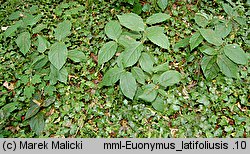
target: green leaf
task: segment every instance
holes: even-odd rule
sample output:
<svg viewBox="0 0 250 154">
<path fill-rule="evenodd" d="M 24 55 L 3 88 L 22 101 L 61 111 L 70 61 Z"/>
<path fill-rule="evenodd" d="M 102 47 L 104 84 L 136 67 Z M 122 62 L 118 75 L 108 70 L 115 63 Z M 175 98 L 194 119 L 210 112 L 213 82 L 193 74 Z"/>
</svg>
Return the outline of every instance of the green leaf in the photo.
<svg viewBox="0 0 250 154">
<path fill-rule="evenodd" d="M 168 0 L 158 0 L 157 3 L 158 5 L 161 9 L 163 12 L 165 10 L 168 4 Z"/>
<path fill-rule="evenodd" d="M 36 115 L 40 109 L 40 105 L 39 107 L 36 103 L 32 103 L 31 107 L 27 110 L 25 117 L 26 120 Z"/>
<path fill-rule="evenodd" d="M 78 50 L 70 50 L 68 53 L 68 58 L 75 62 L 84 62 L 86 59 L 86 57 L 84 53 Z"/>
<path fill-rule="evenodd" d="M 116 42 L 112 41 L 111 41 L 107 43 L 103 45 L 103 46 L 100 50 L 98 56 L 98 64 L 100 65 L 104 64 L 104 63 L 109 61 L 115 54 L 117 50 L 117 49 L 118 46 Z"/>
<path fill-rule="evenodd" d="M 183 48 L 189 45 L 190 37 L 186 37 L 188 38 L 185 38 L 179 41 L 174 45 L 174 49 L 177 50 L 180 48 Z"/>
<path fill-rule="evenodd" d="M 240 16 L 238 16 L 234 18 L 235 21 L 242 26 L 247 26 L 247 21 L 248 21 L 246 16 L 242 17 Z"/>
<path fill-rule="evenodd" d="M 189 43 L 190 41 L 190 49 L 191 51 L 195 48 L 203 41 L 203 37 L 201 36 L 199 32 L 196 32 L 196 33 L 192 35 L 192 38 L 191 36 Z"/>
<path fill-rule="evenodd" d="M 203 36 L 205 40 L 212 44 L 216 46 L 219 46 L 223 44 L 223 40 L 221 38 L 219 34 L 215 33 L 216 32 L 211 29 L 201 29 L 199 30 L 202 36 Z"/>
<path fill-rule="evenodd" d="M 225 38 L 232 30 L 232 22 L 228 22 L 228 23 L 223 22 L 223 23 L 216 24 L 215 29 L 215 33 L 217 33 L 221 38 Z"/>
<path fill-rule="evenodd" d="M 50 65 L 50 76 L 49 74 L 50 80 L 50 84 L 53 85 L 57 83 L 57 80 L 62 82 L 66 84 L 67 83 L 68 73 L 66 68 L 64 67 L 59 70 L 58 69 L 53 66 L 55 65 Z"/>
<path fill-rule="evenodd" d="M 70 33 L 71 27 L 71 22 L 67 20 L 64 21 L 58 24 L 57 28 L 55 30 L 55 37 L 58 41 L 62 40 L 70 34 L 71 32 Z"/>
<path fill-rule="evenodd" d="M 101 83 L 101 85 L 107 86 L 111 86 L 115 84 L 120 78 L 120 77 L 124 70 L 122 68 L 116 67 L 114 68 L 109 69 L 106 73 L 105 73 Z"/>
<path fill-rule="evenodd" d="M 41 134 L 44 128 L 45 124 L 44 120 L 44 116 L 43 113 L 39 112 L 41 113 L 39 113 L 35 116 L 31 118 L 29 123 L 32 130 L 35 131 L 36 134 L 39 135 Z"/>
<path fill-rule="evenodd" d="M 23 22 L 21 21 L 17 21 L 15 24 L 7 28 L 7 29 L 4 33 L 4 35 L 6 38 L 10 36 L 16 31 L 17 31 L 18 28 L 21 27 L 21 26 Z"/>
<path fill-rule="evenodd" d="M 146 35 L 149 40 L 155 44 L 165 49 L 169 49 L 170 44 L 168 39 L 166 35 L 164 33 L 164 29 L 163 27 L 153 26 L 146 29 Z"/>
<path fill-rule="evenodd" d="M 67 57 L 67 53 L 68 51 L 66 45 L 62 42 L 57 42 L 55 43 L 51 46 L 49 53 L 48 51 L 48 53 L 49 61 L 54 65 L 56 69 L 60 70 L 66 62 Z"/>
<path fill-rule="evenodd" d="M 154 61 L 152 56 L 147 53 L 143 52 L 145 53 L 142 53 L 141 58 L 140 56 L 139 63 L 140 65 L 143 70 L 149 73 L 152 73 L 153 69 L 153 67 Z"/>
<path fill-rule="evenodd" d="M 235 44 L 229 44 L 225 46 L 224 47 L 224 52 L 226 56 L 234 62 L 238 64 L 242 64 L 243 65 L 247 64 L 248 61 L 246 53 L 245 54 L 244 50 L 241 49 L 239 45 Z"/>
<path fill-rule="evenodd" d="M 16 42 L 17 46 L 19 47 L 21 52 L 25 55 L 29 50 L 31 46 L 30 33 L 28 32 L 24 32 L 20 34 L 19 34 L 15 42 Z"/>
<path fill-rule="evenodd" d="M 27 98 L 31 98 L 35 91 L 35 87 L 33 86 L 28 86 L 30 87 L 25 87 L 24 92 L 24 96 Z"/>
<path fill-rule="evenodd" d="M 233 8 L 229 5 L 224 3 L 222 3 L 222 6 L 224 10 L 229 16 L 233 16 L 234 12 Z"/>
<path fill-rule="evenodd" d="M 41 83 L 41 76 L 37 74 L 36 74 L 32 77 L 31 82 L 33 84 Z"/>
<path fill-rule="evenodd" d="M 110 39 L 117 40 L 120 36 L 122 32 L 121 25 L 120 26 L 119 22 L 115 21 L 111 21 L 107 23 L 105 27 L 105 33 Z"/>
<path fill-rule="evenodd" d="M 126 13 L 128 14 L 119 15 L 117 16 L 120 22 L 120 24 L 131 30 L 136 31 L 144 31 L 144 24 L 142 18 L 136 14 L 132 13 Z"/>
<path fill-rule="evenodd" d="M 142 9 L 142 5 L 140 3 L 136 3 L 133 8 L 133 12 L 139 15 L 140 13 L 141 15 Z"/>
<path fill-rule="evenodd" d="M 226 75 L 228 77 L 233 78 L 237 78 L 238 73 L 238 69 L 237 64 L 236 64 L 229 59 L 224 55 L 221 55 L 217 56 L 217 63 L 222 73 Z"/>
<path fill-rule="evenodd" d="M 160 112 L 163 112 L 165 109 L 164 101 L 161 97 L 157 97 L 156 99 L 152 104 L 153 108 L 156 110 Z"/>
<path fill-rule="evenodd" d="M 51 104 L 55 102 L 56 98 L 54 97 L 49 97 L 48 99 L 47 97 L 45 101 L 44 99 L 44 102 L 43 107 L 47 107 L 51 105 Z M 48 86 L 47 85 L 47 87 L 48 87 Z"/>
<path fill-rule="evenodd" d="M 164 87 L 171 86 L 177 83 L 181 80 L 181 74 L 179 72 L 172 70 L 171 70 L 164 72 L 159 78 L 159 84 Z"/>
<path fill-rule="evenodd" d="M 141 99 L 147 102 L 153 102 L 155 99 L 157 95 L 157 86 L 154 84 L 149 84 L 142 87 L 143 89 L 143 93 L 138 97 Z"/>
<path fill-rule="evenodd" d="M 206 79 L 210 80 L 216 77 L 219 71 L 219 68 L 216 62 L 216 57 L 214 56 L 204 56 L 201 62 L 201 66 L 203 73 L 206 78 Z"/>
<path fill-rule="evenodd" d="M 136 43 L 125 49 L 122 61 L 124 65 L 124 67 L 129 67 L 134 65 L 139 59 L 141 55 L 141 51 L 143 50 L 143 46 L 142 43 L 138 42 L 136 42 Z"/>
<path fill-rule="evenodd" d="M 195 16 L 195 18 L 194 18 L 197 25 L 198 25 L 203 28 L 207 26 L 209 22 L 209 18 L 207 14 L 203 13 L 196 13 Z"/>
<path fill-rule="evenodd" d="M 47 48 L 48 50 L 48 48 L 50 45 L 50 43 L 43 37 L 39 35 L 38 36 L 37 38 L 39 39 L 37 39 L 38 43 L 38 49 L 37 47 L 38 52 L 43 53 Z"/>
<path fill-rule="evenodd" d="M 215 49 L 209 46 L 205 45 L 199 48 L 199 50 L 203 53 L 207 54 L 208 55 L 216 55 L 217 53 Z"/>
<path fill-rule="evenodd" d="M 157 13 L 155 14 L 154 14 L 147 19 L 146 22 L 148 24 L 152 25 L 153 24 L 160 23 L 170 18 L 170 15 L 163 13 Z"/>
<path fill-rule="evenodd" d="M 64 67 L 63 68 L 59 70 L 58 75 L 58 79 L 61 83 L 62 82 L 66 84 L 67 83 L 68 75 L 67 69 Z"/>
<path fill-rule="evenodd" d="M 18 104 L 20 103 L 14 102 L 12 103 L 8 103 L 2 107 L 1 106 L 0 113 L 0 120 L 2 120 L 4 118 L 8 118 L 12 113 L 12 112 L 18 108 Z"/>
<path fill-rule="evenodd" d="M 136 44 L 137 42 L 135 39 L 130 36 L 126 35 L 121 35 L 118 40 L 119 41 L 117 42 L 126 48 L 130 47 Z"/>
<path fill-rule="evenodd" d="M 31 26 L 35 25 L 38 21 L 39 23 L 39 21 L 42 17 L 42 15 L 40 14 L 35 17 L 33 15 L 27 14 L 26 15 L 26 16 L 23 20 L 23 21 L 25 25 L 26 26 L 30 25 Z"/>
<path fill-rule="evenodd" d="M 124 33 L 123 31 L 121 35 L 124 35 L 134 39 L 135 40 L 140 39 L 142 36 L 140 32 L 136 31 L 124 31 Z"/>
<path fill-rule="evenodd" d="M 164 72 L 168 70 L 169 70 L 169 64 L 170 63 L 166 62 L 165 63 L 158 65 L 157 66 L 153 68 L 153 72 L 155 73 L 160 72 Z"/>
<path fill-rule="evenodd" d="M 132 74 L 133 73 L 127 72 L 126 72 L 122 74 L 120 78 L 120 87 L 123 94 L 127 97 L 132 100 L 136 92 L 137 88 L 136 80 L 135 79 Z"/>
<path fill-rule="evenodd" d="M 34 69 L 36 70 L 39 69 L 43 67 L 47 64 L 49 60 L 48 60 L 47 56 L 43 55 L 39 55 L 41 56 L 36 57 L 34 61 L 31 65 L 33 68 Z"/>
<path fill-rule="evenodd" d="M 7 18 L 10 20 L 15 20 L 21 17 L 20 14 L 23 12 L 17 11 L 15 12 L 14 12 Z"/>
<path fill-rule="evenodd" d="M 39 24 L 34 28 L 32 30 L 33 35 L 34 34 L 38 33 L 44 29 L 47 28 L 47 25 L 43 24 Z"/>
<path fill-rule="evenodd" d="M 133 67 L 131 70 L 132 75 L 134 76 L 137 81 L 138 82 L 142 84 L 145 84 L 145 81 L 146 77 L 144 73 L 141 68 L 137 67 Z"/>
</svg>

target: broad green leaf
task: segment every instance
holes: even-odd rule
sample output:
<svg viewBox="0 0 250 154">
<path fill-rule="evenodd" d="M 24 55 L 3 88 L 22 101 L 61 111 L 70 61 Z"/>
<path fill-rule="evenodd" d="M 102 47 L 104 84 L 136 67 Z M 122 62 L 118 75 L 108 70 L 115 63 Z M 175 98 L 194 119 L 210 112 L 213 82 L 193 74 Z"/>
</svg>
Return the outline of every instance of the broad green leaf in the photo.
<svg viewBox="0 0 250 154">
<path fill-rule="evenodd" d="M 141 51 L 143 50 L 143 46 L 142 43 L 138 42 L 136 42 L 136 43 L 125 49 L 122 61 L 123 61 L 124 67 L 129 67 L 134 65 L 139 59 L 141 55 Z"/>
<path fill-rule="evenodd" d="M 154 61 L 152 56 L 147 53 L 143 52 L 145 53 L 142 53 L 141 58 L 140 56 L 139 63 L 140 65 L 143 70 L 149 73 L 152 73 L 153 69 L 153 67 Z"/>
<path fill-rule="evenodd" d="M 43 113 L 39 112 L 41 113 L 39 113 L 35 116 L 31 118 L 29 123 L 32 130 L 38 135 L 40 135 L 42 132 L 44 128 L 45 124 L 44 120 L 44 116 Z"/>
<path fill-rule="evenodd" d="M 21 17 L 20 14 L 23 12 L 17 11 L 15 12 L 14 12 L 7 18 L 10 20 L 15 20 Z"/>
<path fill-rule="evenodd" d="M 53 85 L 57 83 L 57 80 L 66 84 L 67 83 L 68 75 L 67 69 L 64 67 L 59 70 L 57 69 L 52 65 L 50 65 L 50 74 L 49 78 L 50 76 L 50 81 L 51 85 Z"/>
<path fill-rule="evenodd" d="M 199 30 L 202 36 L 203 36 L 206 41 L 216 46 L 219 46 L 223 44 L 223 40 L 221 39 L 220 35 L 216 33 L 216 32 L 211 29 L 201 29 Z"/>
<path fill-rule="evenodd" d="M 219 68 L 216 62 L 216 57 L 214 56 L 204 56 L 201 62 L 201 66 L 203 73 L 206 78 L 206 79 L 210 80 L 216 77 L 219 71 Z"/>
<path fill-rule="evenodd" d="M 4 35 L 7 39 L 7 37 L 11 36 L 11 34 L 13 34 L 20 26 L 20 24 L 16 23 L 16 24 L 9 27 L 7 29 L 4 33 Z"/>
<path fill-rule="evenodd" d="M 66 45 L 62 42 L 57 42 L 55 43 L 51 46 L 49 53 L 48 51 L 48 53 L 49 61 L 54 65 L 56 69 L 60 70 L 66 62 L 67 57 L 67 53 L 68 51 Z"/>
<path fill-rule="evenodd" d="M 136 92 L 137 88 L 136 80 L 135 79 L 132 74 L 133 73 L 127 72 L 125 73 L 123 73 L 120 78 L 120 87 L 123 94 L 127 97 L 132 100 Z"/>
<path fill-rule="evenodd" d="M 168 4 L 168 0 L 157 0 L 157 3 L 158 5 L 161 9 L 163 12 L 165 10 Z"/>
<path fill-rule="evenodd" d="M 199 50 L 203 53 L 207 54 L 208 55 L 216 55 L 217 53 L 215 49 L 209 46 L 205 45 L 199 48 Z"/>
<path fill-rule="evenodd" d="M 191 51 L 195 48 L 203 41 L 203 37 L 201 36 L 199 32 L 196 32 L 196 33 L 192 35 L 192 38 L 191 36 L 189 43 L 190 41 L 190 49 Z"/>
<path fill-rule="evenodd" d="M 42 17 L 42 15 L 40 14 L 36 16 L 35 16 L 28 14 L 27 14 L 25 18 L 24 17 L 23 21 L 25 25 L 26 26 L 30 25 L 31 26 L 35 25 L 38 21 L 39 23 L 39 21 Z"/>
<path fill-rule="evenodd" d="M 111 41 L 107 43 L 103 45 L 103 46 L 100 50 L 98 56 L 98 64 L 100 65 L 104 64 L 104 63 L 109 61 L 115 54 L 117 50 L 117 49 L 118 46 L 116 42 L 112 41 Z"/>
<path fill-rule="evenodd" d="M 119 15 L 117 16 L 120 22 L 120 24 L 131 30 L 136 31 L 144 31 L 144 24 L 142 18 L 136 14 L 132 13 L 126 13 L 128 14 Z"/>
<path fill-rule="evenodd" d="M 139 33 L 141 32 L 135 31 L 124 31 L 124 33 L 123 31 L 121 35 L 123 35 L 127 36 L 136 40 L 141 38 L 143 36 Z"/>
<path fill-rule="evenodd" d="M 235 44 L 229 44 L 224 47 L 224 52 L 226 56 L 234 62 L 238 64 L 242 64 L 243 65 L 247 64 L 248 61 L 247 56 L 243 49 L 241 49 L 239 45 Z"/>
<path fill-rule="evenodd" d="M 62 82 L 66 84 L 67 83 L 68 75 L 67 69 L 64 67 L 58 71 L 58 79 L 61 83 Z"/>
<path fill-rule="evenodd" d="M 70 50 L 68 53 L 68 58 L 75 62 L 84 62 L 86 59 L 86 57 L 84 53 L 78 50 Z"/>
<path fill-rule="evenodd" d="M 36 115 L 40 109 L 40 105 L 39 107 L 36 103 L 32 103 L 31 107 L 27 110 L 25 117 L 26 120 Z"/>
<path fill-rule="evenodd" d="M 125 47 L 125 48 L 130 47 L 137 43 L 137 41 L 133 38 L 127 35 L 121 35 L 118 40 L 118 43 Z"/>
<path fill-rule="evenodd" d="M 55 96 L 51 96 L 53 97 L 46 98 L 46 100 L 44 100 L 44 102 L 43 107 L 47 107 L 51 105 L 51 104 L 55 102 L 56 99 Z M 48 86 L 47 85 L 47 87 L 48 87 Z M 53 87 L 53 86 L 52 85 L 52 87 Z"/>
<path fill-rule="evenodd" d="M 116 67 L 114 68 L 109 69 L 106 73 L 105 73 L 101 83 L 101 85 L 107 86 L 111 86 L 115 84 L 120 78 L 120 77 L 124 70 L 122 68 Z"/>
<path fill-rule="evenodd" d="M 34 62 L 30 65 L 34 67 L 32 68 L 36 70 L 41 68 L 45 66 L 48 62 L 49 61 L 47 56 L 43 55 L 39 55 L 41 56 L 36 57 L 34 61 Z"/>
<path fill-rule="evenodd" d="M 155 14 L 154 14 L 147 19 L 146 22 L 148 24 L 152 25 L 153 24 L 160 23 L 170 18 L 170 15 L 163 13 L 157 13 Z"/>
<path fill-rule="evenodd" d="M 142 5 L 139 3 L 135 3 L 137 4 L 134 4 L 133 8 L 133 12 L 139 15 L 140 13 L 141 15 L 142 9 Z"/>
<path fill-rule="evenodd" d="M 31 79 L 31 84 L 36 85 L 34 84 L 41 83 L 41 76 L 37 74 L 35 74 Z"/>
<path fill-rule="evenodd" d="M 38 33 L 42 30 L 48 27 L 46 26 L 48 25 L 43 24 L 39 24 L 34 28 L 32 30 L 33 35 L 34 34 Z"/>
<path fill-rule="evenodd" d="M 158 96 L 154 102 L 152 104 L 153 108 L 158 111 L 161 112 L 163 112 L 165 110 L 165 106 L 163 98 L 162 98 Z"/>
<path fill-rule="evenodd" d="M 19 47 L 21 52 L 25 55 L 29 50 L 31 46 L 30 33 L 28 32 L 24 32 L 20 34 L 19 34 L 15 42 L 16 42 L 17 46 Z"/>
<path fill-rule="evenodd" d="M 150 84 L 143 86 L 143 91 L 142 95 L 139 96 L 139 98 L 147 102 L 153 102 L 155 99 L 157 95 L 157 86 L 154 84 Z"/>
<path fill-rule="evenodd" d="M 51 85 L 55 85 L 57 83 L 59 72 L 51 63 L 50 68 L 50 72 L 49 76 L 50 82 Z"/>
<path fill-rule="evenodd" d="M 232 23 L 230 22 L 226 23 L 224 22 L 222 23 L 216 24 L 215 29 L 215 33 L 217 33 L 221 38 L 225 38 L 232 30 Z"/>
<path fill-rule="evenodd" d="M 159 80 L 159 84 L 163 86 L 164 87 L 171 86 L 177 83 L 181 80 L 181 74 L 179 72 L 172 70 L 168 70 L 170 71 L 167 71 L 160 75 Z"/>
<path fill-rule="evenodd" d="M 35 87 L 33 86 L 28 86 L 24 88 L 24 92 L 23 93 L 26 98 L 31 98 L 35 91 Z"/>
<path fill-rule="evenodd" d="M 124 52 L 121 52 L 119 56 L 118 57 L 115 62 L 116 62 L 118 67 L 123 68 L 124 68 L 123 63 Z"/>
<path fill-rule="evenodd" d="M 50 45 L 50 43 L 43 37 L 39 35 L 38 36 L 37 38 L 39 39 L 37 39 L 38 43 L 38 49 L 37 47 L 38 52 L 43 53 L 47 48 L 48 50 L 48 48 Z"/>
<path fill-rule="evenodd" d="M 17 109 L 19 103 L 15 102 L 11 103 L 8 103 L 2 107 L 1 106 L 0 113 L 0 120 L 4 119 L 2 118 L 7 118 L 11 115 L 13 111 Z"/>
<path fill-rule="evenodd" d="M 131 70 L 132 75 L 134 76 L 137 81 L 138 82 L 142 84 L 145 84 L 145 81 L 146 77 L 144 73 L 141 68 L 137 67 L 133 67 Z"/>
<path fill-rule="evenodd" d="M 166 35 L 164 33 L 164 29 L 163 27 L 153 26 L 146 29 L 146 35 L 149 40 L 155 44 L 165 49 L 169 49 L 170 44 L 168 39 Z"/>
<path fill-rule="evenodd" d="M 57 28 L 55 30 L 55 37 L 58 41 L 62 40 L 70 34 L 71 32 L 70 33 L 71 27 L 71 22 L 67 20 L 64 21 L 58 24 Z"/>
<path fill-rule="evenodd" d="M 209 22 L 209 18 L 207 14 L 203 13 L 196 13 L 195 16 L 195 18 L 194 18 L 197 25 L 198 25 L 203 28 L 207 26 Z"/>
<path fill-rule="evenodd" d="M 229 5 L 224 3 L 222 3 L 222 6 L 224 10 L 229 16 L 233 16 L 234 12 L 233 8 Z"/>
<path fill-rule="evenodd" d="M 107 23 L 105 27 L 105 33 L 110 39 L 117 40 L 120 36 L 122 32 L 121 25 L 120 26 L 119 22 L 115 21 L 111 21 Z"/>
<path fill-rule="evenodd" d="M 188 38 L 185 38 L 179 41 L 174 45 L 174 49 L 177 50 L 180 48 L 183 48 L 189 45 L 190 37 L 186 37 Z"/>
<path fill-rule="evenodd" d="M 248 18 L 245 16 L 241 17 L 243 16 L 238 16 L 234 18 L 236 22 L 242 26 L 247 26 Z"/>
<path fill-rule="evenodd" d="M 165 63 L 158 65 L 157 66 L 153 68 L 153 72 L 155 73 L 158 72 L 164 72 L 168 70 L 169 70 L 169 64 L 170 63 L 166 62 Z"/>
<path fill-rule="evenodd" d="M 217 57 L 217 63 L 222 73 L 226 75 L 228 77 L 233 78 L 237 78 L 238 70 L 237 64 L 236 64 L 229 59 L 224 55 L 220 55 L 218 56 Z"/>
</svg>

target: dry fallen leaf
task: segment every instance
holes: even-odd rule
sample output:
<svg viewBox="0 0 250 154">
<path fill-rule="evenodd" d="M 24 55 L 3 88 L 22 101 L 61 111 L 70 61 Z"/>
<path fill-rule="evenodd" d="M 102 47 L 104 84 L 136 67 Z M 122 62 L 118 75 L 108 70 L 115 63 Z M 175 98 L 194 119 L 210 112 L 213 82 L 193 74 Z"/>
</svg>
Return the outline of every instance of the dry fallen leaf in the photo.
<svg viewBox="0 0 250 154">
<path fill-rule="evenodd" d="M 14 90 L 14 83 L 8 83 L 6 80 L 3 85 L 5 87 L 9 90 Z"/>
</svg>

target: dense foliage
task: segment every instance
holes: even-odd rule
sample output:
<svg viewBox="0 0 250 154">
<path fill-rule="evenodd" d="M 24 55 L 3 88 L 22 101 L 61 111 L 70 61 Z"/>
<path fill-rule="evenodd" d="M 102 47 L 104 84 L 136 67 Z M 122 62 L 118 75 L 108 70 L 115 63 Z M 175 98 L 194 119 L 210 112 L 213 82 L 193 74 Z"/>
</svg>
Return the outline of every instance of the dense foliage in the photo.
<svg viewBox="0 0 250 154">
<path fill-rule="evenodd" d="M 89 0 L 67 1 L 62 2 L 42 0 L 36 1 L 29 0 L 25 1 L 9 0 L 1 3 L 0 10 L 1 31 L 0 36 L 0 83 L 0 137 L 250 137 L 250 96 L 249 59 L 250 39 L 249 29 L 250 1 L 184 1 L 156 0 L 143 1 L 135 0 L 101 1 Z"/>
</svg>

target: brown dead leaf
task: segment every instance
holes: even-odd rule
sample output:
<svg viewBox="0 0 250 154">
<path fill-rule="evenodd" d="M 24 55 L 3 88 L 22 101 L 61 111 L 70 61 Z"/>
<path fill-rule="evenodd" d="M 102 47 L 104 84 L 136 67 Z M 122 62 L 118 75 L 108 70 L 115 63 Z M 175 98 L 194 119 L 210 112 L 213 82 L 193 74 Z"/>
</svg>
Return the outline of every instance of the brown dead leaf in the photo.
<svg viewBox="0 0 250 154">
<path fill-rule="evenodd" d="M 91 52 L 90 55 L 90 56 L 93 60 L 94 62 L 98 63 L 98 58 L 95 54 Z"/>
<path fill-rule="evenodd" d="M 8 83 L 6 80 L 3 85 L 5 87 L 9 90 L 14 90 L 14 83 Z"/>
</svg>

